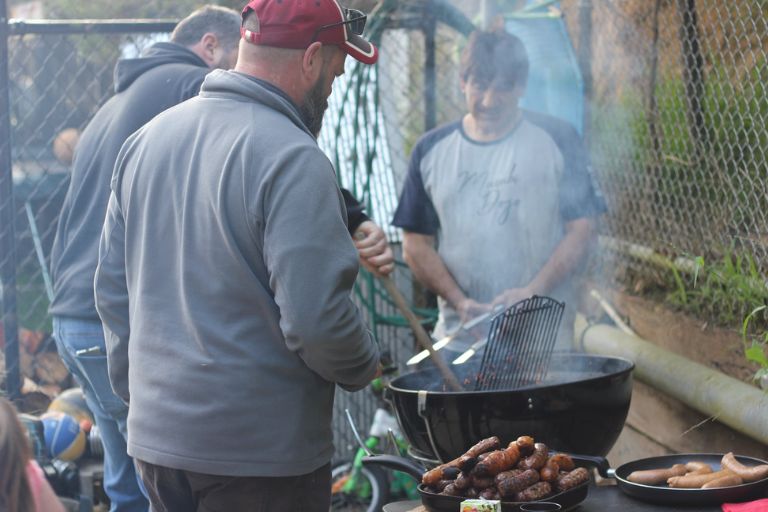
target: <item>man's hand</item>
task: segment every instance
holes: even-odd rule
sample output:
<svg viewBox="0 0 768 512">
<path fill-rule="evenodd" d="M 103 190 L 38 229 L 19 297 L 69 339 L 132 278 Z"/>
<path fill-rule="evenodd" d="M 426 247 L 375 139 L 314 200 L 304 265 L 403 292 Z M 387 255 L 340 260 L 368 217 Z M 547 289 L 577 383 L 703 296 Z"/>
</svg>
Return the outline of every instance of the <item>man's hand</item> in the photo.
<svg viewBox="0 0 768 512">
<path fill-rule="evenodd" d="M 492 311 L 492 305 L 480 303 L 470 298 L 465 298 L 457 304 L 455 308 L 460 317 L 462 324 L 470 321 L 479 316 Z"/>
<path fill-rule="evenodd" d="M 359 253 L 361 264 L 369 271 L 380 276 L 385 276 L 391 273 L 394 269 L 394 256 L 383 231 L 377 224 L 372 221 L 368 220 L 360 224 L 354 234 L 354 243 Z"/>
<path fill-rule="evenodd" d="M 506 290 L 493 299 L 492 307 L 501 306 L 505 309 L 522 300 L 529 298 L 534 295 L 533 290 L 528 287 L 521 288 L 515 288 Z"/>
</svg>

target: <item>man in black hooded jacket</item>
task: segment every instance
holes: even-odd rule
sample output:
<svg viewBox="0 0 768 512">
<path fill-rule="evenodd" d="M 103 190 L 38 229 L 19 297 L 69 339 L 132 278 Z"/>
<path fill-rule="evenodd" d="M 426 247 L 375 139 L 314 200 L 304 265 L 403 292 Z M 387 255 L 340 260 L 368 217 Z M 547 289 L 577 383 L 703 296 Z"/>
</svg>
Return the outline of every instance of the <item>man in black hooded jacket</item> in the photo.
<svg viewBox="0 0 768 512">
<path fill-rule="evenodd" d="M 111 502 L 111 512 L 145 512 L 149 505 L 138 484 L 133 463 L 126 450 L 126 429 L 127 407 L 113 392 L 109 383 L 102 327 L 95 307 L 93 281 L 98 259 L 98 245 L 110 191 L 109 186 L 113 167 L 121 146 L 130 135 L 159 113 L 196 95 L 205 76 L 211 69 L 232 67 L 236 58 L 240 19 L 235 11 L 221 7 L 207 6 L 194 12 L 178 24 L 169 41 L 155 44 L 139 58 L 119 60 L 115 68 L 115 95 L 100 108 L 82 134 L 76 148 L 69 188 L 62 207 L 51 256 L 54 297 L 50 308 L 58 351 L 66 365 L 82 388 L 96 421 L 104 446 L 104 489 Z"/>
<path fill-rule="evenodd" d="M 51 256 L 54 297 L 50 309 L 53 316 L 54 335 L 60 355 L 82 388 L 98 425 L 105 449 L 104 472 L 104 488 L 111 502 L 111 511 L 147 511 L 148 503 L 138 486 L 133 462 L 125 450 L 127 407 L 114 393 L 109 382 L 103 331 L 95 306 L 93 281 L 98 259 L 98 246 L 110 192 L 110 181 L 119 150 L 129 136 L 158 114 L 198 94 L 204 78 L 212 68 L 231 69 L 235 63 L 240 35 L 241 16 L 236 11 L 218 6 L 206 6 L 192 13 L 178 24 L 171 36 L 171 41 L 154 44 L 140 58 L 118 60 L 115 70 L 116 94 L 101 107 L 83 132 L 76 149 L 69 188 L 62 207 Z M 385 274 L 393 269 L 393 259 L 382 230 L 365 216 L 362 207 L 347 191 L 343 191 L 348 213 L 350 233 L 354 234 L 363 266 Z"/>
</svg>

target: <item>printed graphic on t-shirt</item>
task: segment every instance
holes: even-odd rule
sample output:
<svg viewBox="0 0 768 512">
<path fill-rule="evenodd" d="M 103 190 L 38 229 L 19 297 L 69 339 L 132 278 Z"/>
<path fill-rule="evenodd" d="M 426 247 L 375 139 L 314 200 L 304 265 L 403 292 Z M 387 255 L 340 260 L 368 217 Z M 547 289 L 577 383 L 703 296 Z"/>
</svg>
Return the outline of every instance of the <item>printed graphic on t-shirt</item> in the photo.
<svg viewBox="0 0 768 512">
<path fill-rule="evenodd" d="M 475 212 L 479 218 L 500 226 L 505 225 L 512 216 L 517 216 L 517 208 L 520 202 L 516 188 L 517 181 L 516 175 L 517 164 L 513 162 L 508 171 L 500 176 L 494 178 L 488 169 L 459 170 L 459 178 L 460 188 L 470 195 L 476 196 L 475 204 L 478 204 Z"/>
</svg>

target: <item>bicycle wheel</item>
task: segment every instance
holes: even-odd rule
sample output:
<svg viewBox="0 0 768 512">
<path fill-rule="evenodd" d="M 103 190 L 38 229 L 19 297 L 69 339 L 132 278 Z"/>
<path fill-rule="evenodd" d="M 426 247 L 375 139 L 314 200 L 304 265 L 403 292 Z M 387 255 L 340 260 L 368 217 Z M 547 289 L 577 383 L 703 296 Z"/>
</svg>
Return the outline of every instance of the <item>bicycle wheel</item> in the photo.
<svg viewBox="0 0 768 512">
<path fill-rule="evenodd" d="M 377 467 L 361 467 L 357 476 L 357 480 L 353 490 L 345 492 L 344 485 L 352 477 L 353 463 L 349 461 L 343 461 L 333 466 L 332 471 L 332 481 L 331 512 L 380 512 L 387 502 L 389 493 L 389 486 L 386 474 Z"/>
</svg>

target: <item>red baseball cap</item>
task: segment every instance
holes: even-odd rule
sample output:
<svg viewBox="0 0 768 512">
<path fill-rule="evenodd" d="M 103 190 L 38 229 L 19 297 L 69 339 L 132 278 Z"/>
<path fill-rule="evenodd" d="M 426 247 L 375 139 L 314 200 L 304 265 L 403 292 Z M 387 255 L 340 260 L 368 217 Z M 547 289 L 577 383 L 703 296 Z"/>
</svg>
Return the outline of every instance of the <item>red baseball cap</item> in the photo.
<svg viewBox="0 0 768 512">
<path fill-rule="evenodd" d="M 374 64 L 378 58 L 378 51 L 375 45 L 361 36 L 366 22 L 366 15 L 360 11 L 341 7 L 337 0 L 251 0 L 242 11 L 243 21 L 250 12 L 255 12 L 259 22 L 259 33 L 241 27 L 241 35 L 245 40 L 254 44 L 283 48 L 304 49 L 314 42 L 337 45 L 350 56 L 366 64 Z"/>
</svg>

